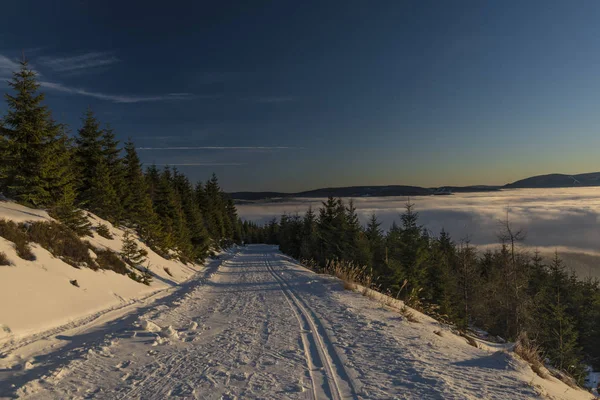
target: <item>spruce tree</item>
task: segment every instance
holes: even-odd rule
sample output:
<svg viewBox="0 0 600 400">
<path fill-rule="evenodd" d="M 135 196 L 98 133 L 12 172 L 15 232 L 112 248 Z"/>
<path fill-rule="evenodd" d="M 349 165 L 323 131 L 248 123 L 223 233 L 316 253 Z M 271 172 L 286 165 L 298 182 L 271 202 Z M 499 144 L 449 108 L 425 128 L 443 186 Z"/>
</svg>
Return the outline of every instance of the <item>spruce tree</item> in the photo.
<svg viewBox="0 0 600 400">
<path fill-rule="evenodd" d="M 125 230 L 122 246 L 121 255 L 126 262 L 131 266 L 136 267 L 144 263 L 146 259 L 147 253 L 145 250 L 139 248 L 136 242 L 133 234 L 129 230 Z"/>
<path fill-rule="evenodd" d="M 223 211 L 221 190 L 219 186 L 217 177 L 214 173 L 209 181 L 207 181 L 204 187 L 205 192 L 206 210 L 206 214 L 208 229 L 211 236 L 217 245 L 220 245 L 222 239 L 226 237 L 225 225 Z"/>
<path fill-rule="evenodd" d="M 389 275 L 389 271 L 385 262 L 385 246 L 383 232 L 380 228 L 381 224 L 374 213 L 370 216 L 370 219 L 365 231 L 365 235 L 367 239 L 371 256 L 369 264 L 373 275 L 378 276 L 385 275 Z"/>
<path fill-rule="evenodd" d="M 161 233 L 161 225 L 154 211 L 152 201 L 148 193 L 145 178 L 142 171 L 141 163 L 138 156 L 133 142 L 130 139 L 125 145 L 125 157 L 123 162 L 125 183 L 128 189 L 122 200 L 125 220 L 131 225 L 135 227 L 142 238 L 150 245 L 154 247 L 162 247 L 163 237 Z"/>
<path fill-rule="evenodd" d="M 79 181 L 79 202 L 93 213 L 114 223 L 118 222 L 121 217 L 121 206 L 118 194 L 113 184 L 112 174 L 116 174 L 116 171 L 111 171 L 111 162 L 114 169 L 118 166 L 118 159 L 115 159 L 114 149 L 104 147 L 113 145 L 109 143 L 110 135 L 106 137 L 92 111 L 89 107 L 83 119 L 83 125 L 75 139 L 76 146 L 75 151 L 75 161 L 78 167 Z"/>
<path fill-rule="evenodd" d="M 103 159 L 109 173 L 110 182 L 115 193 L 118 201 L 112 213 L 111 213 L 115 222 L 120 222 L 123 217 L 123 207 L 121 199 L 125 196 L 126 191 L 128 190 L 125 184 L 125 173 L 123 165 L 123 161 L 120 155 L 122 150 L 119 147 L 119 143 L 116 139 L 113 130 L 109 125 L 102 132 L 101 143 Z"/>
<path fill-rule="evenodd" d="M 302 240 L 300 248 L 300 257 L 304 260 L 314 260 L 318 255 L 318 240 L 317 231 L 316 216 L 311 206 L 305 214 L 302 224 Z"/>
<path fill-rule="evenodd" d="M 342 256 L 347 260 L 362 266 L 360 267 L 370 265 L 371 259 L 369 244 L 359 220 L 356 208 L 352 199 L 351 198 L 345 211 L 346 213 L 346 224 L 345 239 L 347 243 L 346 253 Z"/>
<path fill-rule="evenodd" d="M 89 199 L 87 203 L 89 210 L 106 219 L 114 223 L 118 222 L 120 218 L 120 202 L 117 193 L 113 187 L 109 168 L 104 159 L 101 159 L 95 167 L 93 176 L 91 177 L 90 186 L 87 192 Z"/>
<path fill-rule="evenodd" d="M 76 146 L 75 159 L 78 167 L 79 177 L 79 188 L 80 200 L 82 204 L 87 205 L 93 196 L 95 190 L 92 187 L 92 181 L 96 174 L 96 166 L 103 161 L 102 141 L 101 143 L 102 132 L 100 126 L 91 109 L 88 108 L 82 120 L 84 125 L 78 130 L 78 134 L 75 139 Z"/>
<path fill-rule="evenodd" d="M 20 70 L 13 73 L 13 78 L 8 85 L 15 91 L 15 95 L 5 94 L 8 110 L 3 120 L 3 150 L 5 156 L 2 160 L 2 188 L 6 195 L 28 205 L 36 207 L 49 207 L 57 202 L 65 184 L 69 184 L 68 173 L 69 164 L 57 165 L 55 151 L 59 152 L 59 158 L 67 149 L 63 126 L 55 123 L 47 106 L 43 105 L 44 94 L 38 92 L 39 86 L 35 72 L 28 67 L 28 62 L 22 60 Z"/>
<path fill-rule="evenodd" d="M 189 232 L 189 240 L 192 246 L 193 253 L 191 256 L 198 262 L 207 255 L 210 243 L 210 239 L 204 223 L 203 216 L 199 204 L 197 203 L 195 194 L 191 184 L 186 176 L 176 172 L 174 175 L 174 182 L 175 188 L 179 195 L 186 225 Z"/>
<path fill-rule="evenodd" d="M 537 316 L 542 326 L 538 334 L 538 340 L 545 350 L 547 356 L 557 368 L 573 373 L 579 373 L 581 360 L 580 351 L 578 344 L 578 336 L 573 319 L 569 312 L 568 295 L 570 288 L 568 275 L 562 262 L 556 252 L 554 257 L 548 268 L 549 275 L 547 285 L 539 294 L 537 300 L 539 306 Z"/>
</svg>

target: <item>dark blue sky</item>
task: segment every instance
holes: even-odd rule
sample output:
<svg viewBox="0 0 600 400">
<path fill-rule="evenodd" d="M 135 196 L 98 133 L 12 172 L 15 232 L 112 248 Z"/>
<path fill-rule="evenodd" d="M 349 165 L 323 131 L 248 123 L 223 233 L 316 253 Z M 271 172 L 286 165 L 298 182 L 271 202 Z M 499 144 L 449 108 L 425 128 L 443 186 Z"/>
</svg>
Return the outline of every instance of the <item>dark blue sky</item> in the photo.
<svg viewBox="0 0 600 400">
<path fill-rule="evenodd" d="M 130 135 L 139 147 L 142 160 L 147 163 L 182 164 L 177 167 L 196 181 L 217 172 L 226 190 L 303 190 L 317 187 L 378 184 L 451 185 L 504 183 L 538 173 L 598 171 L 600 139 L 600 1 L 373 1 L 251 1 L 227 2 L 173 1 L 75 1 L 47 2 L 19 0 L 5 3 L 0 18 L 0 78 L 6 78 L 23 50 L 44 83 L 48 101 L 57 119 L 75 131 L 87 106 L 93 107 L 102 123 L 110 123 L 122 141 Z"/>
</svg>

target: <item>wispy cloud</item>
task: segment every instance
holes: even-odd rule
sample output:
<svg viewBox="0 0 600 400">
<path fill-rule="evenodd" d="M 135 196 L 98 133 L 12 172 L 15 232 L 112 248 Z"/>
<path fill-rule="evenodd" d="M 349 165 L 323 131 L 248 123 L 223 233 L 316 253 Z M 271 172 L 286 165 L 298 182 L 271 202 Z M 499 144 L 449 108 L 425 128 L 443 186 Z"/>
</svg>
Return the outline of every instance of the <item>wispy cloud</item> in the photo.
<svg viewBox="0 0 600 400">
<path fill-rule="evenodd" d="M 258 96 L 254 97 L 247 98 L 249 99 L 247 100 L 259 103 L 269 103 L 273 104 L 280 103 L 285 103 L 292 102 L 296 100 L 296 98 L 292 96 Z"/>
<path fill-rule="evenodd" d="M 171 100 L 189 100 L 197 97 L 189 93 L 171 93 L 163 95 L 144 96 L 111 94 L 89 91 L 82 88 L 69 87 L 59 83 L 43 81 L 40 82 L 41 86 L 48 89 L 66 93 L 86 96 L 104 100 L 112 101 L 116 103 L 128 103 L 151 102 Z"/>
<path fill-rule="evenodd" d="M 137 150 L 281 150 L 302 149 L 301 147 L 279 146 L 197 146 L 195 147 L 138 147 Z"/>
<path fill-rule="evenodd" d="M 18 70 L 20 66 L 19 65 L 16 61 L 9 58 L 5 56 L 0 54 L 0 78 L 4 79 L 9 77 L 13 74 L 11 73 Z"/>
<path fill-rule="evenodd" d="M 115 55 L 109 52 L 89 52 L 84 54 L 73 56 L 64 57 L 48 56 L 40 57 L 39 62 L 43 65 L 50 68 L 55 71 L 62 72 L 72 72 L 85 70 L 110 65 L 120 61 Z"/>
</svg>

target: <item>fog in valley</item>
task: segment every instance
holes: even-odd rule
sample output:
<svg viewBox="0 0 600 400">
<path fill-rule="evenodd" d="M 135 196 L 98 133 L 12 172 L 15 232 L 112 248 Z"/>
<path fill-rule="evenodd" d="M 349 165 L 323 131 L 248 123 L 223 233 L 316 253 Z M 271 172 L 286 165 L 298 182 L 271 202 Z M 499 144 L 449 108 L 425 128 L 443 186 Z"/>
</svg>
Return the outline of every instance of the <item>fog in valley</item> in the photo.
<svg viewBox="0 0 600 400">
<path fill-rule="evenodd" d="M 414 197 L 410 199 L 419 215 L 421 224 L 436 236 L 443 227 L 455 241 L 467 238 L 482 249 L 492 246 L 497 246 L 501 223 L 508 216 L 514 228 L 526 231 L 526 239 L 522 245 L 532 252 L 537 248 L 544 256 L 549 256 L 557 250 L 566 263 L 582 277 L 592 276 L 600 277 L 600 187 L 582 188 L 534 189 L 518 189 L 479 193 L 460 193 L 447 196 L 432 196 Z M 310 205 L 316 210 L 324 199 L 293 198 L 279 201 L 267 201 L 237 205 L 241 219 L 264 223 L 285 213 L 302 215 Z M 400 223 L 399 216 L 404 210 L 407 197 L 360 197 L 353 199 L 362 223 L 366 223 L 372 213 L 376 214 L 382 223 L 382 229 L 387 230 L 394 220 Z"/>
</svg>

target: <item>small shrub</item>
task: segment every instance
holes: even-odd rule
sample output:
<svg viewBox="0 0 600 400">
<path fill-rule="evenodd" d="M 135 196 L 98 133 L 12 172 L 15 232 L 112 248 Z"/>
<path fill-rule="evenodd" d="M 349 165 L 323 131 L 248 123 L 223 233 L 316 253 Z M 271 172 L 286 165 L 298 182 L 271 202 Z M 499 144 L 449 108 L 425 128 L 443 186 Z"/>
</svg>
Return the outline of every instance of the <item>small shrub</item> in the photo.
<svg viewBox="0 0 600 400">
<path fill-rule="evenodd" d="M 88 267 L 96 270 L 96 265 L 91 258 L 88 249 L 88 245 L 78 237 L 76 233 L 65 225 L 55 222 L 34 222 L 28 225 L 21 224 L 21 228 L 26 232 L 30 241 L 37 243 L 47 250 L 56 257 L 77 268 L 82 267 Z"/>
<path fill-rule="evenodd" d="M 111 233 L 108 226 L 105 224 L 99 224 L 96 228 L 96 233 L 102 237 L 106 238 L 107 239 L 113 239 L 114 237 Z"/>
<path fill-rule="evenodd" d="M 147 251 L 143 249 L 139 249 L 134 237 L 131 232 L 128 230 L 124 233 L 121 255 L 126 262 L 130 265 L 135 267 L 136 266 L 144 263 L 147 255 Z"/>
<path fill-rule="evenodd" d="M 13 242 L 17 255 L 22 259 L 31 261 L 35 260 L 35 256 L 33 254 L 29 245 L 29 240 L 27 234 L 23 232 L 15 222 L 6 220 L 0 220 L 0 236 L 4 238 L 9 241 Z"/>
<path fill-rule="evenodd" d="M 334 260 L 329 260 L 323 272 L 327 274 L 335 276 L 342 280 L 351 284 L 360 284 L 366 287 L 370 287 L 372 283 L 372 275 L 367 272 L 367 267 L 365 266 L 361 267 L 357 266 L 350 262 Z"/>
<path fill-rule="evenodd" d="M 407 308 L 409 307 L 403 306 L 402 306 L 400 310 L 401 314 L 410 322 L 417 323 L 419 323 L 419 321 L 416 317 L 414 313 Z"/>
<path fill-rule="evenodd" d="M 152 281 L 152 277 L 153 277 L 152 273 L 150 271 L 150 264 L 148 264 L 148 266 L 144 268 L 142 272 L 141 283 L 142 283 L 149 286 Z"/>
<path fill-rule="evenodd" d="M 120 258 L 118 254 L 108 249 L 93 249 L 97 256 L 96 262 L 101 269 L 111 270 L 120 274 L 128 274 L 129 270 L 126 263 Z"/>
<path fill-rule="evenodd" d="M 463 332 L 461 332 L 460 335 L 461 336 L 466 339 L 467 343 L 473 347 L 477 348 L 479 347 L 475 339 Z"/>
<path fill-rule="evenodd" d="M 0 252 L 0 266 L 9 266 L 13 265 L 11 261 L 9 260 L 7 256 L 4 252 Z"/>
<path fill-rule="evenodd" d="M 546 380 L 547 376 L 540 354 L 540 348 L 528 338 L 527 333 L 523 331 L 518 335 L 513 351 L 521 357 L 521 358 L 529 363 L 533 371 L 539 376 Z"/>
<path fill-rule="evenodd" d="M 142 283 L 141 277 L 136 273 L 132 271 L 131 271 L 127 273 L 127 276 L 133 280 L 139 283 Z"/>
<path fill-rule="evenodd" d="M 78 287 L 79 287 L 79 285 L 77 281 L 78 280 L 70 280 L 70 282 L 73 286 Z"/>
<path fill-rule="evenodd" d="M 173 275 L 168 267 L 163 267 L 164 271 L 170 276 L 173 277 Z"/>
</svg>

